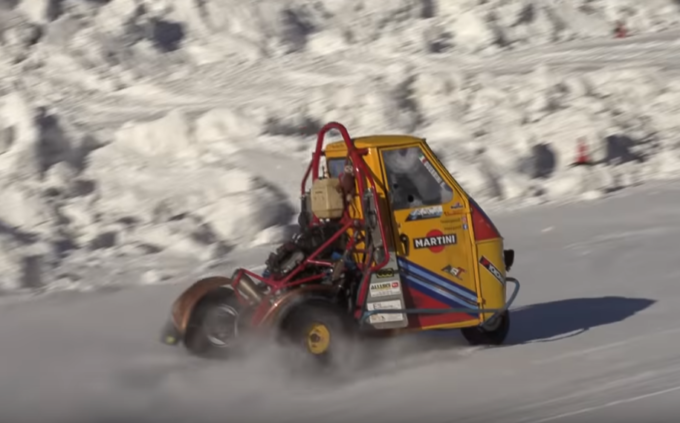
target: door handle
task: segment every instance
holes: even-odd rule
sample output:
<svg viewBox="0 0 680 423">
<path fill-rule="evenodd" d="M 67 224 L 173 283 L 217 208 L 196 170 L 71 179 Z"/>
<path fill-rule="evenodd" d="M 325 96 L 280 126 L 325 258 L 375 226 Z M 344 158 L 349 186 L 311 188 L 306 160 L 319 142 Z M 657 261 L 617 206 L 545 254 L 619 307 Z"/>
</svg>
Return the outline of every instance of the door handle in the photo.
<svg viewBox="0 0 680 423">
<path fill-rule="evenodd" d="M 409 237 L 405 234 L 400 234 L 400 236 L 399 238 L 403 245 L 405 257 L 409 255 L 410 242 Z"/>
</svg>

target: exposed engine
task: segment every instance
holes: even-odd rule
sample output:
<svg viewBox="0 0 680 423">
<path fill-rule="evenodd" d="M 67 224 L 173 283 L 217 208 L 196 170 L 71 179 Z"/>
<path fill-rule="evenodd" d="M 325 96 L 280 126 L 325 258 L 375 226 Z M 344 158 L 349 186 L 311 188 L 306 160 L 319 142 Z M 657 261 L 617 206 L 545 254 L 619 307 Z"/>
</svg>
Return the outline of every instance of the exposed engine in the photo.
<svg viewBox="0 0 680 423">
<path fill-rule="evenodd" d="M 278 247 L 275 252 L 271 253 L 265 263 L 266 267 L 264 274 L 277 279 L 282 279 L 294 269 L 331 237 L 340 229 L 340 225 L 334 222 L 330 222 L 317 226 L 307 227 L 297 234 L 290 240 Z M 347 235 L 343 234 L 333 243 L 320 254 L 317 258 L 321 260 L 329 260 L 333 258 L 334 254 L 341 254 L 344 250 L 347 239 Z"/>
</svg>

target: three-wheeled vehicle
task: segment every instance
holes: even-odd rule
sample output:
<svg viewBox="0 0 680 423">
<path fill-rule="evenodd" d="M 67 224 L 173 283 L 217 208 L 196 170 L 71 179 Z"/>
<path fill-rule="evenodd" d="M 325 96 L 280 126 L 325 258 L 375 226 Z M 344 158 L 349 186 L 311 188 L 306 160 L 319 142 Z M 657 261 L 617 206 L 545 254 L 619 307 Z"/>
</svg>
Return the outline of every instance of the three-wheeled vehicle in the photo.
<svg viewBox="0 0 680 423">
<path fill-rule="evenodd" d="M 387 135 L 352 138 L 341 124 L 332 121 L 320 130 L 312 159 L 302 180 L 299 232 L 270 255 L 262 274 L 240 268 L 230 277 L 214 276 L 197 281 L 179 296 L 172 307 L 171 317 L 163 332 L 163 342 L 173 345 L 182 343 L 194 354 L 227 355 L 237 348 L 244 334 L 265 331 L 276 335 L 276 339 L 298 347 L 312 357 L 328 362 L 360 334 L 390 334 L 437 329 L 460 329 L 468 342 L 474 345 L 497 345 L 503 343 L 510 328 L 509 307 L 519 291 L 519 281 L 506 275 L 514 261 L 514 250 L 504 250 L 503 239 L 495 226 L 479 205 L 459 185 L 436 157 L 424 139 L 403 135 Z M 343 138 L 324 147 L 325 134 L 336 129 Z M 508 283 L 515 289 L 506 297 Z"/>
</svg>

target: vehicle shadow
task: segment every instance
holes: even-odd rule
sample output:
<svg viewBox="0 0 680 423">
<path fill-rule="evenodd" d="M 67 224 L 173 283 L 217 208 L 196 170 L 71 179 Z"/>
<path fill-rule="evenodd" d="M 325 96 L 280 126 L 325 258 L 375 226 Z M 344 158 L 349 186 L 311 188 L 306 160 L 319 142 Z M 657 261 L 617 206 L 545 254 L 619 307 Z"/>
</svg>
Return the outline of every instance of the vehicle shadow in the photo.
<svg viewBox="0 0 680 423">
<path fill-rule="evenodd" d="M 614 296 L 589 298 L 573 298 L 529 305 L 511 310 L 511 328 L 503 347 L 530 343 L 551 342 L 579 335 L 592 328 L 620 322 L 653 305 L 657 300 Z M 402 360 L 410 356 L 421 356 L 425 353 L 434 356 L 441 354 L 462 358 L 471 353 L 469 344 L 462 337 L 459 330 L 437 330 L 392 338 L 372 340 L 364 343 L 363 348 L 370 351 L 371 359 L 380 361 L 389 360 Z"/>
<path fill-rule="evenodd" d="M 359 381 L 432 366 L 435 363 L 450 363 L 467 360 L 486 348 L 511 348 L 517 345 L 530 343 L 551 342 L 579 335 L 595 327 L 618 323 L 653 305 L 657 301 L 652 299 L 609 296 L 590 298 L 574 298 L 529 305 L 511 310 L 511 329 L 505 343 L 498 347 L 470 346 L 461 334 L 460 330 L 435 330 L 415 333 L 364 339 L 358 343 L 358 354 L 341 370 L 334 370 L 329 373 L 312 371 L 293 371 L 298 378 L 312 384 L 316 389 L 333 389 Z"/>
<path fill-rule="evenodd" d="M 595 327 L 607 325 L 622 321 L 653 305 L 657 300 L 641 298 L 633 298 L 614 296 L 583 298 L 575 298 L 535 304 L 511 310 L 512 326 L 506 342 L 507 346 L 527 343 L 548 342 L 567 338 L 581 334 Z"/>
<path fill-rule="evenodd" d="M 499 347 L 487 348 L 505 348 L 530 343 L 552 342 L 576 336 L 596 327 L 618 323 L 653 305 L 657 300 L 614 296 L 588 298 L 576 298 L 533 304 L 511 310 L 511 328 L 505 343 Z M 359 365 L 363 377 L 392 373 L 396 369 L 413 369 L 439 361 L 450 362 L 456 360 L 462 360 L 475 355 L 475 351 L 486 347 L 471 347 L 462 336 L 459 330 L 436 330 L 388 338 L 363 341 L 361 349 L 364 353 Z"/>
</svg>

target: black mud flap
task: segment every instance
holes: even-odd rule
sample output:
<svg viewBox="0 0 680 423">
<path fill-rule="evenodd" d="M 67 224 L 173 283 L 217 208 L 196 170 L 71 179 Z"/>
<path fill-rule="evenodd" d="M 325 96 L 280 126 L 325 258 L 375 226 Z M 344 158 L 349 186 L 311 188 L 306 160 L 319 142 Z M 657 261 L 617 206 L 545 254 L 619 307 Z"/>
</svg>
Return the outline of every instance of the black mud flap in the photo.
<svg viewBox="0 0 680 423">
<path fill-rule="evenodd" d="M 504 262 L 506 270 L 506 271 L 510 271 L 511 268 L 514 263 L 515 253 L 513 249 L 503 250 L 504 256 Z"/>
</svg>

